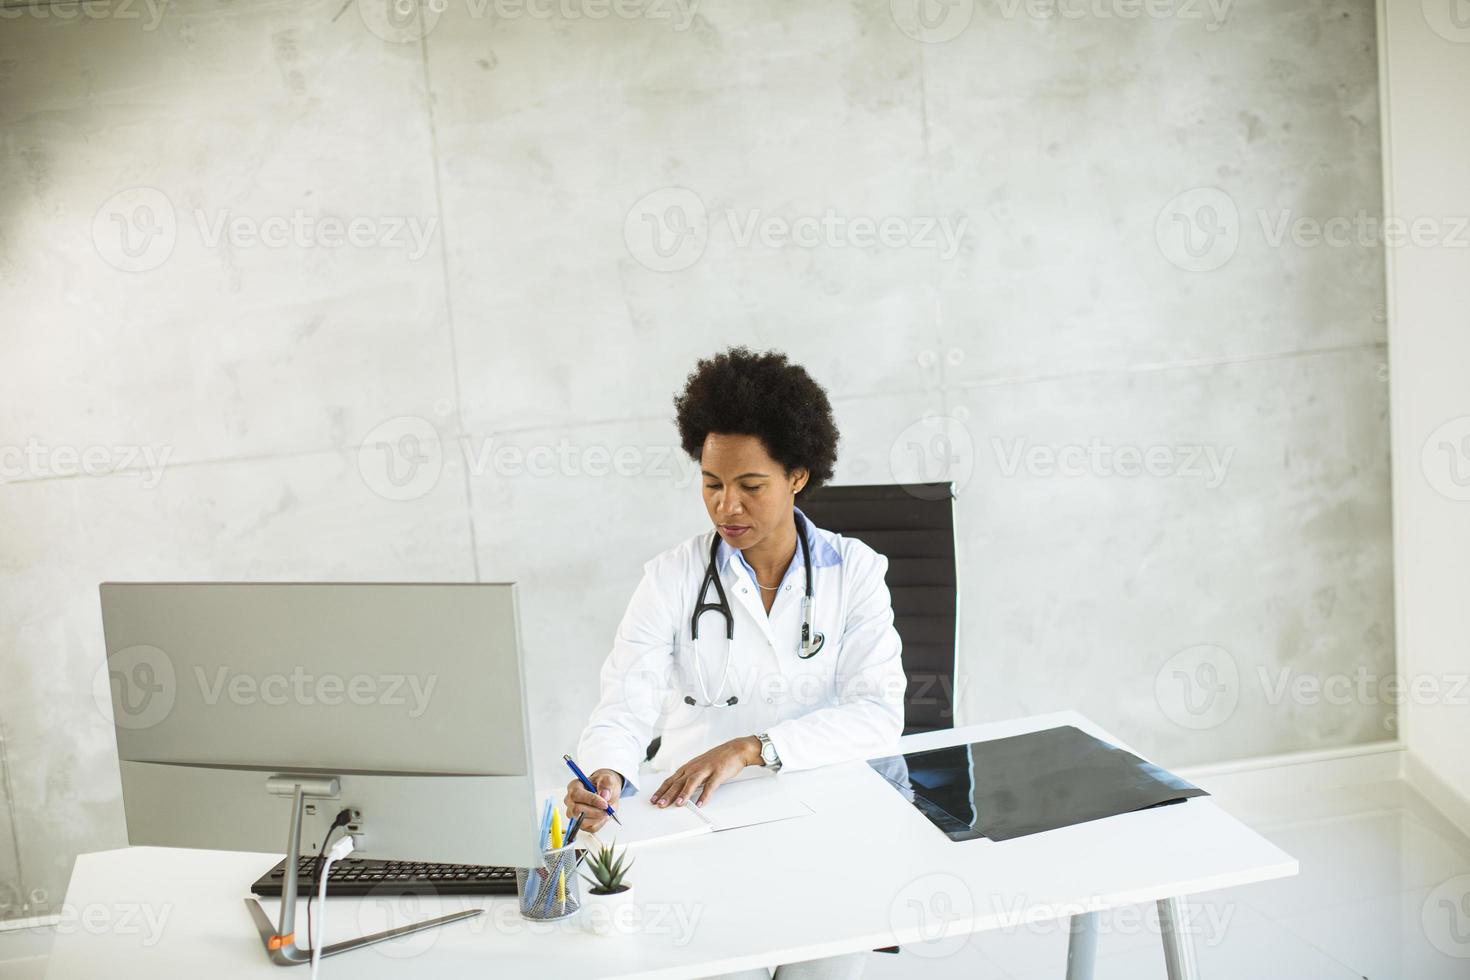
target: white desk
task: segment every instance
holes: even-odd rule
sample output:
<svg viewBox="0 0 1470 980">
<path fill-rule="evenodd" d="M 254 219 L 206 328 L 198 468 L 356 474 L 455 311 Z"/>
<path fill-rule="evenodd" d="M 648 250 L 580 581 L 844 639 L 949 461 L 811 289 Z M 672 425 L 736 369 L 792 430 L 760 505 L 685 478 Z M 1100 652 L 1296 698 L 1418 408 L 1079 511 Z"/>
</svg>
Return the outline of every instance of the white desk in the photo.
<svg viewBox="0 0 1470 980">
<path fill-rule="evenodd" d="M 646 920 L 637 934 L 604 938 L 582 933 L 576 921 L 532 926 L 519 918 L 514 898 L 410 900 L 332 899 L 328 921 L 328 942 L 467 907 L 484 907 L 487 914 L 322 961 L 323 978 L 489 977 L 514 978 L 610 977 L 671 980 L 947 937 L 1072 915 L 1072 965 L 1058 964 L 1057 977 L 1089 977 L 1096 917 L 1085 912 L 1224 888 L 1296 874 L 1298 862 L 1220 809 L 1207 797 L 1004 842 L 951 842 L 865 763 L 781 775 L 817 815 L 641 848 L 632 878 Z M 50 980 L 274 977 L 283 969 L 268 962 L 242 899 L 252 881 L 279 859 L 278 855 L 130 847 L 78 857 L 49 968 Z M 1073 712 L 907 737 L 902 749 L 911 751 L 1071 724 L 1117 744 L 1116 739 Z M 1191 976 L 1188 953 L 1167 950 L 1166 955 L 1186 957 L 1170 972 Z"/>
</svg>

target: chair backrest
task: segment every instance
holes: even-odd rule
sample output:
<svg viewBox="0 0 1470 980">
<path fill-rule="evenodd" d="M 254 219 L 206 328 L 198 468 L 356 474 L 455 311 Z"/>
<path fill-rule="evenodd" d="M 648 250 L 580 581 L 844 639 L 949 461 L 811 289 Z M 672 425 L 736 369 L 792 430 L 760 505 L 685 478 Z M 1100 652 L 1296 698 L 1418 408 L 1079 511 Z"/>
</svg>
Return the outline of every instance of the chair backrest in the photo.
<svg viewBox="0 0 1470 980">
<path fill-rule="evenodd" d="M 932 484 L 827 486 L 799 495 L 796 503 L 816 526 L 861 540 L 889 559 L 887 578 L 897 631 L 903 643 L 903 665 L 909 681 L 905 697 L 905 734 L 954 727 L 957 602 L 957 585 L 952 484 Z"/>
</svg>

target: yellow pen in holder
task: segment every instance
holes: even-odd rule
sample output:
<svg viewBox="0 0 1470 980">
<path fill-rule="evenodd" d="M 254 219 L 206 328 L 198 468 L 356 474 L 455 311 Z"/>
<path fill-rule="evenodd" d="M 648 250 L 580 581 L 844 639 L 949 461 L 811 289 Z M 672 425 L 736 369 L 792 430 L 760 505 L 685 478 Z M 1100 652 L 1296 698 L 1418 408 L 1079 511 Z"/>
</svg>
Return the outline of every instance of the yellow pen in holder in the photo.
<svg viewBox="0 0 1470 980">
<path fill-rule="evenodd" d="M 552 815 L 551 834 L 551 846 L 553 850 L 560 850 L 563 846 L 563 835 L 560 810 L 555 808 Z M 566 900 L 565 883 L 565 871 L 561 869 L 558 873 L 557 888 L 557 899 L 560 905 L 564 908 Z"/>
</svg>

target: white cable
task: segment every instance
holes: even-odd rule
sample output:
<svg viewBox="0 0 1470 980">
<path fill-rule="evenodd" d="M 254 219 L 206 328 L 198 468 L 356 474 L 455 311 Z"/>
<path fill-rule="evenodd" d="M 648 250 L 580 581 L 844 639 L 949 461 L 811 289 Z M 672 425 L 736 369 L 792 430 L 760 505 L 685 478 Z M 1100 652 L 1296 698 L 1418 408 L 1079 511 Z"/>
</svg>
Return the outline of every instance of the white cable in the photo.
<svg viewBox="0 0 1470 980">
<path fill-rule="evenodd" d="M 311 952 L 311 980 L 317 980 L 321 950 L 326 944 L 325 934 L 326 930 L 325 926 L 327 909 L 325 900 L 331 867 L 335 862 L 344 858 L 351 854 L 355 848 L 355 839 L 349 835 L 341 838 L 332 846 L 326 855 L 320 878 L 318 899 L 320 924 Z"/>
</svg>

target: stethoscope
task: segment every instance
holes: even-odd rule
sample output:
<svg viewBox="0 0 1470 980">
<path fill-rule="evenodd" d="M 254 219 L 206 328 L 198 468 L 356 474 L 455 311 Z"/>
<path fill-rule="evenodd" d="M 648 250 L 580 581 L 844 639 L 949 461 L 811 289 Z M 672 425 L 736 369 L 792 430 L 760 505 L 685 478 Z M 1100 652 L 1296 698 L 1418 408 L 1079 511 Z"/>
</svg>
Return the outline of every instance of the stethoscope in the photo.
<svg viewBox="0 0 1470 980">
<path fill-rule="evenodd" d="M 711 611 L 721 614 L 725 621 L 727 639 L 733 642 L 733 615 L 716 566 L 720 537 L 717 530 L 712 537 L 709 558 L 690 623 L 693 656 L 696 677 L 704 698 L 703 707 L 730 707 L 738 704 L 738 697 L 733 696 L 723 701 L 716 700 L 726 686 L 733 648 L 727 651 L 724 669 L 715 698 L 711 698 L 706 687 L 698 648 L 700 616 Z M 809 660 L 821 650 L 825 642 L 824 634 L 812 630 L 814 599 L 813 578 L 807 524 L 802 514 L 796 512 L 795 516 L 805 575 L 805 590 L 801 603 L 802 618 L 798 657 Z M 719 602 L 711 603 L 705 601 L 712 582 Z M 683 699 L 687 705 L 696 706 L 700 704 L 691 694 Z"/>
</svg>

